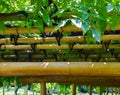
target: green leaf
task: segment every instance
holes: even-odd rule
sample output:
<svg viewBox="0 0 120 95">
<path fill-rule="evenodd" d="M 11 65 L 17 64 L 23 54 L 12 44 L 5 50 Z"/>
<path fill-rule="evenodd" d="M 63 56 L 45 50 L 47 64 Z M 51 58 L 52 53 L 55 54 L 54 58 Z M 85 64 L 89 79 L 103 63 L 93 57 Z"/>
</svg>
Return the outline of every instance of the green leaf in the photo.
<svg viewBox="0 0 120 95">
<path fill-rule="evenodd" d="M 92 35 L 93 37 L 96 41 L 101 42 L 101 36 L 100 32 L 96 29 L 92 29 Z"/>
<path fill-rule="evenodd" d="M 41 11 L 40 10 L 39 14 L 42 18 L 45 23 L 49 26 L 52 26 L 52 22 L 47 14 L 46 14 Z"/>
<path fill-rule="evenodd" d="M 32 26 L 32 22 L 27 22 L 26 25 L 28 29 L 29 33 L 30 31 Z"/>
<path fill-rule="evenodd" d="M 44 32 L 44 24 L 42 19 L 38 18 L 37 19 L 35 23 L 34 23 L 36 28 L 39 28 L 41 32 Z"/>
<path fill-rule="evenodd" d="M 88 19 L 89 15 L 87 12 L 83 12 L 82 15 L 82 19 L 84 20 Z"/>
<path fill-rule="evenodd" d="M 61 27 L 65 26 L 66 22 L 67 24 L 68 19 L 66 20 L 59 21 L 61 22 L 56 26 L 55 25 L 55 30 L 57 30 Z"/>
<path fill-rule="evenodd" d="M 42 0 L 45 6 L 48 6 L 48 0 Z"/>
<path fill-rule="evenodd" d="M 64 12 L 65 11 L 67 10 L 64 8 L 59 10 L 54 14 L 53 13 L 52 17 L 58 16 Z"/>
<path fill-rule="evenodd" d="M 5 26 L 4 22 L 2 21 L 0 21 L 0 31 L 1 29 L 4 33 L 6 27 Z"/>
<path fill-rule="evenodd" d="M 87 22 L 83 22 L 85 23 L 82 23 L 82 27 L 83 35 L 85 35 L 89 29 L 89 24 Z"/>
<path fill-rule="evenodd" d="M 32 5 L 36 3 L 36 0 L 30 0 L 31 4 Z"/>
<path fill-rule="evenodd" d="M 86 40 L 89 45 L 92 40 L 93 40 L 91 31 L 90 30 L 87 32 L 86 39 Z"/>
<path fill-rule="evenodd" d="M 107 12 L 109 12 L 113 10 L 113 4 L 108 4 L 107 8 L 106 6 Z"/>
<path fill-rule="evenodd" d="M 37 0 L 37 8 L 40 9 L 43 5 L 43 1 L 41 0 Z"/>
<path fill-rule="evenodd" d="M 75 19 L 71 19 L 71 21 L 76 27 L 81 28 L 82 24 L 81 20 Z"/>
<path fill-rule="evenodd" d="M 105 32 L 107 24 L 108 23 L 104 20 L 99 19 L 99 23 L 98 21 L 99 25 L 98 25 L 102 34 Z"/>
</svg>

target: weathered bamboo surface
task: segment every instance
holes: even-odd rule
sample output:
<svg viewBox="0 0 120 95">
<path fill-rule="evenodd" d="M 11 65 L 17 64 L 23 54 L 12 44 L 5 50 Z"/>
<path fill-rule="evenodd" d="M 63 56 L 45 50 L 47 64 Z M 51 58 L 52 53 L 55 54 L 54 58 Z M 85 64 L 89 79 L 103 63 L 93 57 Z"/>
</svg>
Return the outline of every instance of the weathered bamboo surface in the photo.
<svg viewBox="0 0 120 95">
<path fill-rule="evenodd" d="M 110 76 L 112 77 L 116 76 L 120 76 L 120 62 L 1 62 L 0 65 L 0 76 Z"/>
<path fill-rule="evenodd" d="M 24 27 L 10 27 L 12 28 L 8 28 L 4 31 L 0 30 L 0 34 L 19 34 L 32 33 L 40 33 L 40 30 L 38 28 L 32 27 L 30 31 L 29 30 L 28 28 Z M 61 32 L 78 32 L 82 31 L 82 29 L 72 25 L 64 27 L 63 27 L 58 30 Z M 45 32 L 55 32 L 55 27 L 45 27 Z M 120 24 L 118 24 L 115 29 L 116 30 L 120 30 Z M 106 29 L 108 31 L 112 30 L 110 26 L 107 26 Z"/>
<path fill-rule="evenodd" d="M 50 43 L 54 42 L 58 42 L 57 41 L 55 37 L 47 37 L 43 39 L 44 38 L 38 37 L 40 38 L 34 37 L 36 38 L 18 38 L 17 43 L 30 43 L 28 44 L 35 43 L 43 43 L 52 42 Z M 61 40 L 59 41 L 64 42 L 81 42 L 85 41 L 85 36 L 71 36 L 69 37 L 65 37 L 61 38 Z M 120 35 L 103 35 L 101 38 L 102 41 L 119 40 L 120 40 Z M 10 44 L 15 42 L 13 41 L 11 41 L 10 38 L 2 38 L 4 39 L 0 39 L 0 43 L 3 44 Z"/>
<path fill-rule="evenodd" d="M 79 85 L 85 85 L 100 86 L 105 86 L 114 87 L 118 87 L 120 86 L 119 81 L 120 83 L 120 76 L 113 76 L 115 77 L 111 76 L 113 77 L 108 76 L 110 77 L 106 76 L 108 77 L 102 76 L 39 76 L 35 77 L 31 76 L 32 77 L 19 77 L 19 82 L 22 83 L 35 83 L 46 82 L 50 83 L 48 82 L 56 82 L 60 83 L 71 84 L 75 83 Z"/>
<path fill-rule="evenodd" d="M 68 45 L 62 45 L 58 46 L 57 44 L 38 44 L 37 46 L 36 44 L 36 49 L 70 49 L 70 46 Z M 101 44 L 89 44 L 91 45 L 87 44 L 75 44 L 73 48 L 74 49 L 104 49 L 105 47 Z M 0 49 L 3 50 L 7 49 L 14 50 L 19 50 L 32 49 L 31 46 L 32 45 L 2 45 Z M 117 44 L 113 45 L 115 44 L 110 44 L 108 48 L 109 49 L 119 49 L 120 48 L 120 44 Z"/>
</svg>

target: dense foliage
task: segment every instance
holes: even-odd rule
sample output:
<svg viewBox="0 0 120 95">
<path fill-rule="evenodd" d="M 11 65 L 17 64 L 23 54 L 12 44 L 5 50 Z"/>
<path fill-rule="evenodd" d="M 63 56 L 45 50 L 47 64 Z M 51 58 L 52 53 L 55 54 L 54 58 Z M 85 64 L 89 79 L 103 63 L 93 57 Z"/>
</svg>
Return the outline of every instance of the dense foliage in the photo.
<svg viewBox="0 0 120 95">
<path fill-rule="evenodd" d="M 116 25 L 120 23 L 120 0 L 0 0 L 0 13 L 10 13 L 15 13 L 15 14 L 19 13 L 23 13 L 26 19 L 21 21 L 0 21 L 0 30 L 5 31 L 6 27 L 7 29 L 6 25 L 24 27 L 28 27 L 29 30 L 33 27 L 39 28 L 41 33 L 44 33 L 44 28 L 48 26 L 54 26 L 54 28 L 55 28 L 53 32 L 59 30 L 59 28 L 70 25 L 74 25 L 79 28 L 82 28 L 82 33 L 87 36 L 87 39 L 88 41 L 92 39 L 98 42 L 101 42 L 101 35 L 103 35 L 105 31 L 107 26 L 109 26 L 114 30 L 116 26 Z M 58 93 L 62 93 L 65 89 L 67 93 L 72 93 L 70 92 L 71 87 L 68 85 L 60 86 L 62 85 L 52 84 L 47 84 L 48 89 L 51 91 L 55 90 L 55 87 L 57 87 L 57 91 Z M 16 76 L 14 79 L 13 77 L 5 78 L 2 77 L 0 80 L 1 86 L 5 85 L 4 84 L 8 85 L 15 80 L 16 80 Z M 31 86 L 34 91 L 35 89 L 35 91 L 39 89 L 39 85 L 33 84 Z M 25 34 L 28 36 L 32 37 L 36 36 L 40 37 L 40 35 L 32 34 Z M 66 52 L 70 52 L 66 50 L 64 54 L 63 52 L 63 55 L 61 54 L 60 58 L 65 56 L 65 54 Z M 75 55 L 71 55 L 76 57 L 76 55 L 74 51 L 74 53 Z M 69 35 L 68 33 L 64 35 Z M 66 56 L 69 57 L 69 56 L 70 55 Z M 9 80 L 9 84 L 8 82 Z"/>
<path fill-rule="evenodd" d="M 111 26 L 114 29 L 117 24 L 120 23 L 120 4 L 119 0 L 77 0 L 14 0 L 1 0 L 0 3 L 0 12 L 3 13 L 19 12 L 18 11 L 29 13 L 30 14 L 25 16 L 27 17 L 25 21 L 18 21 L 4 22 L 6 23 L 4 24 L 9 23 L 16 26 L 27 26 L 29 29 L 32 26 L 39 28 L 41 32 L 44 32 L 44 27 L 49 26 L 55 26 L 55 30 L 57 30 L 61 27 L 72 24 L 79 28 L 82 28 L 83 32 L 83 36 L 87 34 L 87 40 L 90 40 L 92 36 L 96 41 L 100 42 L 101 40 L 101 36 L 104 32 L 105 30 L 107 25 Z M 3 22 L 0 22 L 0 29 L 5 30 L 5 28 Z"/>
</svg>

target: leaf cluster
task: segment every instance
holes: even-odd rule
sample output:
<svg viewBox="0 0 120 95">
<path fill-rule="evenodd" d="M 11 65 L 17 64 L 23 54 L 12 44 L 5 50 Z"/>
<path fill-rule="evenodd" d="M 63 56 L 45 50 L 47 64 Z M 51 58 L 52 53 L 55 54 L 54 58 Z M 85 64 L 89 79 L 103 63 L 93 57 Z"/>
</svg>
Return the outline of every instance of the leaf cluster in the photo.
<svg viewBox="0 0 120 95">
<path fill-rule="evenodd" d="M 64 26 L 72 24 L 79 28 L 82 28 L 83 34 L 83 35 L 87 35 L 87 39 L 88 41 L 92 39 L 98 42 L 101 42 L 101 35 L 103 35 L 107 25 L 111 26 L 114 30 L 116 26 L 116 25 L 120 23 L 120 4 L 119 0 L 77 0 L 15 0 L 17 1 L 11 0 L 1 0 L 0 3 L 0 11 L 3 12 L 8 12 L 24 11 L 28 13 L 31 13 L 27 18 L 25 22 L 25 23 L 22 22 L 20 23 L 25 25 L 22 26 L 27 26 L 29 29 L 30 30 L 32 26 L 33 26 L 40 29 L 41 32 L 44 32 L 44 28 L 47 26 L 53 26 L 55 27 L 55 31 Z M 0 21 L 0 29 L 4 31 L 5 29 L 4 23 Z"/>
</svg>

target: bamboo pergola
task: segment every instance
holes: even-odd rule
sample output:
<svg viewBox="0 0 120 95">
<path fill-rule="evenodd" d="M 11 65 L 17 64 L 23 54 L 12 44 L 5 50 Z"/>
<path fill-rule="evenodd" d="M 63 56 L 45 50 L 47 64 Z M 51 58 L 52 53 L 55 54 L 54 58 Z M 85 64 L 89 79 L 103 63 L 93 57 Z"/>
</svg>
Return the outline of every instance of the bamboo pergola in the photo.
<svg viewBox="0 0 120 95">
<path fill-rule="evenodd" d="M 101 39 L 101 43 L 97 43 L 87 44 L 86 41 L 86 36 L 82 36 L 82 29 L 74 26 L 73 25 L 65 27 L 60 28 L 59 30 L 62 34 L 67 32 L 71 33 L 71 35 L 66 37 L 67 36 L 63 36 L 60 40 L 60 44 L 59 46 L 55 36 L 51 36 L 49 35 L 45 37 L 25 37 L 21 36 L 16 39 L 16 42 L 13 37 L 12 39 L 10 35 L 20 35 L 30 33 L 41 33 L 39 29 L 34 27 L 31 28 L 30 32 L 28 28 L 24 27 L 9 27 L 4 31 L 0 31 L 0 36 L 9 35 L 7 38 L 3 37 L 0 38 L 0 48 L 1 52 L 0 61 L 1 61 L 0 66 L 0 76 L 18 76 L 20 77 L 19 82 L 23 83 L 27 83 L 40 82 L 42 87 L 41 91 L 42 95 L 46 95 L 45 90 L 46 90 L 45 83 L 48 82 L 56 82 L 69 83 L 73 84 L 73 95 L 75 95 L 76 84 L 85 85 L 90 85 L 91 90 L 93 85 L 106 86 L 116 87 L 120 87 L 120 83 L 119 85 L 120 79 L 120 54 L 119 56 L 120 50 L 120 24 L 118 24 L 115 29 L 116 30 L 112 30 L 110 26 L 105 27 L 108 34 L 106 34 L 102 35 Z M 17 15 L 11 14 L 0 14 L 0 19 L 0 20 L 4 21 L 11 20 L 11 21 L 16 20 L 25 20 L 25 16 L 18 13 Z M 55 33 L 54 27 L 45 27 L 45 33 L 46 35 L 52 32 Z M 109 31 L 117 31 L 117 34 L 116 32 L 112 33 Z M 64 51 L 68 52 L 66 56 Z M 4 15 L 4 17 L 2 16 L 1 15 Z M 10 51 L 12 52 L 7 52 Z"/>
</svg>

